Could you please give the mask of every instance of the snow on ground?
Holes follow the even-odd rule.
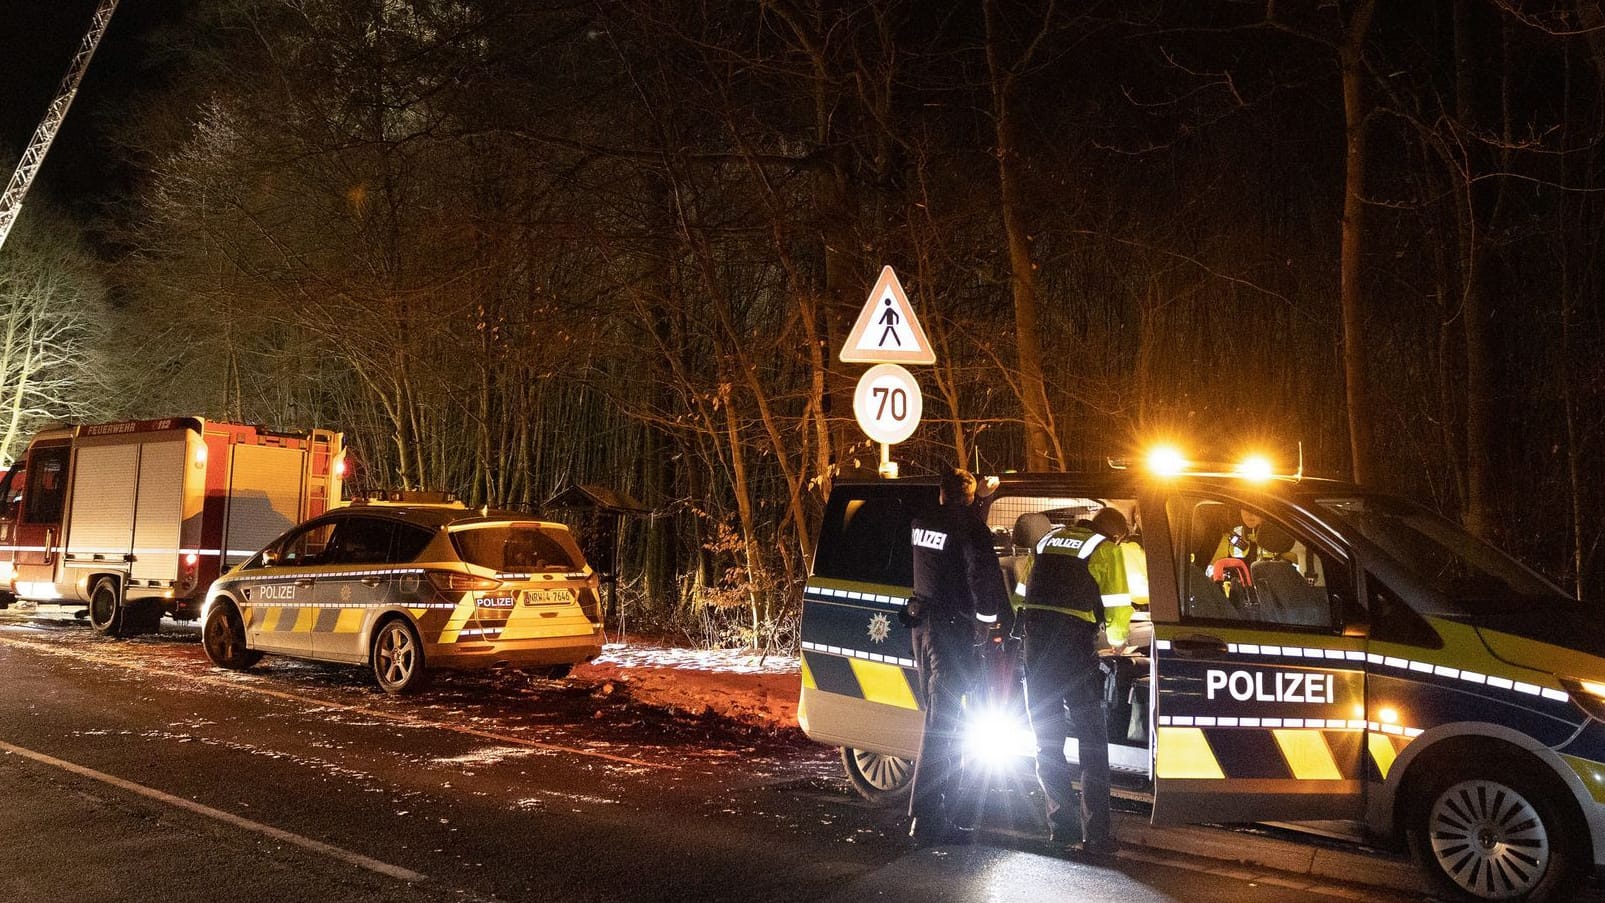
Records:
[[[760,655],[747,650],[710,650],[685,647],[650,639],[607,644],[598,659],[575,667],[574,678],[599,685],[605,695],[614,691],[610,684],[622,685],[629,698],[646,705],[664,707],[699,716],[709,712],[731,720],[773,731],[797,729],[797,704],[800,691],[800,660],[795,656],[771,654]],[[75,627],[64,635],[73,642],[91,643],[104,650],[149,652],[180,636],[192,640],[183,647],[190,658],[199,658],[200,650],[191,638],[198,636],[198,625],[163,621],[161,634],[137,638],[128,644],[108,644],[93,635],[75,615],[78,606],[15,607],[0,618],[0,630],[60,632],[65,624]],[[302,667],[300,663],[286,659],[275,662],[278,669]]]
[[[763,656],[742,650],[702,650],[645,642],[607,644],[598,659],[575,667],[574,677],[605,683],[614,680],[627,686],[633,699],[649,704],[664,706],[700,715],[705,712],[770,729],[789,729],[797,727],[797,703],[800,691],[800,664],[795,656],[772,655]]]

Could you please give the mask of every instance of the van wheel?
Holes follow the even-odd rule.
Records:
[[[208,615],[202,634],[203,647],[208,659],[216,665],[233,670],[246,670],[262,659],[262,653],[248,648],[242,619],[234,606],[226,603],[215,606]]]
[[[118,637],[124,634],[125,613],[116,581],[109,578],[102,578],[95,585],[91,593],[88,611],[91,626],[96,632],[109,637]]]
[[[565,664],[553,665],[545,667],[540,673],[548,680],[562,680],[568,677],[571,673],[574,666],[571,662]]]
[[[853,787],[863,798],[878,805],[890,806],[906,799],[911,791],[915,763],[908,759],[845,747],[841,747],[841,757],[844,768]]]
[[[1425,791],[1416,796],[1409,815],[1409,840],[1413,852],[1436,886],[1452,899],[1472,901],[1502,900],[1538,903],[1563,899],[1573,888],[1572,877],[1581,861],[1578,820],[1565,818],[1566,808],[1543,786],[1524,775],[1521,766],[1501,768],[1460,765],[1432,781]]]
[[[393,618],[379,626],[372,643],[370,661],[376,681],[385,692],[396,695],[412,693],[422,688],[428,680],[421,643],[416,632],[404,618]]]

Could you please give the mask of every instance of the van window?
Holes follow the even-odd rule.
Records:
[[[66,446],[37,449],[29,458],[25,511],[25,520],[34,523],[56,523],[61,520],[66,487],[65,479],[71,448]]]
[[[1183,619],[1247,621],[1293,627],[1332,629],[1335,625],[1334,611],[1342,612],[1341,600],[1353,596],[1348,567],[1339,559],[1316,546],[1305,534],[1283,522],[1254,508],[1229,505],[1216,499],[1183,496],[1172,501],[1171,516],[1185,540]]]
[[[1369,634],[1372,639],[1434,649],[1443,648],[1444,642],[1429,623],[1402,601],[1401,596],[1375,575],[1367,574],[1366,581],[1370,625]]]
[[[1519,562],[1438,515],[1399,499],[1380,496],[1350,496],[1318,499],[1317,504],[1377,546],[1381,551],[1451,599],[1475,611],[1491,613],[1520,613],[1532,601],[1570,603],[1570,597]]]
[[[911,521],[918,511],[937,503],[937,491],[935,486],[905,486],[894,492],[878,487],[840,487],[831,495],[821,528],[813,569],[815,576],[900,587],[912,587]]]

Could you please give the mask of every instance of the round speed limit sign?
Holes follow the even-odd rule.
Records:
[[[911,436],[922,415],[923,403],[921,391],[913,376],[903,367],[895,364],[883,363],[870,368],[858,381],[854,397],[854,413],[859,425],[870,439],[888,445],[902,442]]]

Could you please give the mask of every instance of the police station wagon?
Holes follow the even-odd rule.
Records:
[[[1072,524],[1113,505],[1135,526],[1125,557],[1136,604],[1129,633],[1104,644],[1112,768],[1150,793],[1154,823],[1345,820],[1370,839],[1410,846],[1439,890],[1466,899],[1546,900],[1563,893],[1605,862],[1605,624],[1600,616],[1509,557],[1413,503],[1337,481],[1114,469],[1094,474],[1004,475],[995,493],[978,503],[993,534],[1006,584],[1045,524]],[[911,595],[910,517],[938,499],[934,479],[841,482],[829,498],[803,608],[800,722],[809,737],[838,747],[853,785],[869,799],[891,800],[905,794],[923,727],[910,637],[896,615]],[[1030,756],[1034,748],[1016,690],[997,691],[967,700],[971,763],[990,755]]]
[[[537,668],[554,677],[600,653],[603,633],[597,579],[565,526],[510,512],[469,510],[458,504],[356,504],[334,510],[293,529],[218,580],[207,594],[202,643],[211,662],[230,669],[248,669],[266,653],[369,666],[379,686],[392,694],[419,689],[432,669],[506,665]]]

